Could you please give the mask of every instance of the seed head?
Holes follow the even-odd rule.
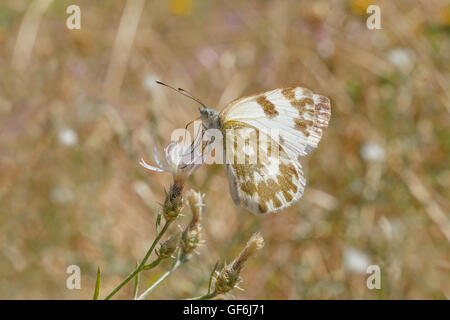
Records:
[[[185,256],[189,254],[198,247],[201,242],[201,232],[202,228],[201,224],[202,214],[202,207],[204,206],[203,199],[204,195],[200,193],[193,190],[189,190],[186,194],[187,203],[191,209],[192,217],[191,221],[184,231],[182,235],[181,244],[182,249]]]
[[[160,259],[165,259],[171,257],[173,253],[174,253],[178,246],[180,238],[179,233],[178,233],[173,236],[172,236],[167,240],[161,244],[159,249],[157,253]]]
[[[163,216],[167,222],[172,221],[177,218],[181,211],[183,207],[183,200],[182,196],[183,182],[177,181],[175,180],[166,196],[163,206]]]
[[[222,269],[218,274],[216,278],[215,285],[215,291],[219,294],[228,292],[237,286],[241,280],[240,273],[242,269],[244,264],[248,259],[251,256],[255,254],[257,250],[261,249],[264,245],[264,240],[260,234],[261,233],[255,233],[250,239],[244,249],[240,253],[238,257],[229,265],[225,265]]]

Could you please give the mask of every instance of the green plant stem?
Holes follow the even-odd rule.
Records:
[[[212,292],[204,295],[192,298],[185,299],[188,300],[206,300],[211,299],[217,296],[219,294],[215,291]]]
[[[164,274],[151,286],[142,293],[137,299],[137,300],[141,300],[145,299],[148,294],[157,286],[171,274],[174,270],[178,268],[178,267],[181,263],[181,261],[180,257],[177,257],[177,258],[174,262],[169,270]]]
[[[139,277],[140,273],[139,273],[135,276],[134,281],[134,286],[133,295],[133,299],[137,299],[136,298],[138,294],[139,288]],[[136,268],[138,266],[137,262],[136,264]]]
[[[162,260],[159,256],[157,259],[156,259],[152,262],[144,266],[143,267],[144,270],[148,270],[153,268],[157,266]]]
[[[163,235],[167,230],[169,226],[171,223],[171,221],[166,221],[163,227],[153,242],[150,248],[141,262],[136,268],[136,269],[129,274],[117,287],[113,289],[109,295],[104,300],[108,300],[113,296],[125,285],[131,280],[141,271],[142,271],[146,263],[157,244]]]

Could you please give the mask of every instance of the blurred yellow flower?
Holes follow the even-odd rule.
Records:
[[[359,15],[363,15],[366,14],[366,10],[368,6],[372,4],[370,1],[366,0],[351,0],[350,3],[350,7],[353,12]]]
[[[444,7],[441,12],[443,20],[445,25],[450,26],[450,5],[448,5]]]
[[[185,16],[191,13],[192,7],[192,0],[171,0],[171,11],[175,14],[183,16]]]

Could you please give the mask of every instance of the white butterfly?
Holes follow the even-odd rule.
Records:
[[[275,158],[266,148],[258,148],[260,154],[256,163],[237,163],[232,161],[224,164],[228,178],[231,195],[235,203],[243,206],[250,211],[257,214],[274,212],[289,206],[302,196],[306,181],[303,174],[299,158],[312,152],[317,146],[322,136],[322,129],[326,128],[330,119],[331,111],[330,101],[327,97],[314,93],[310,90],[302,87],[289,87],[276,89],[252,95],[235,100],[228,104],[222,112],[205,106],[200,111],[202,120],[207,129],[219,129],[226,136],[227,156],[232,158],[241,151],[236,148],[234,137],[229,135],[230,129],[252,129],[256,131],[259,137],[263,136],[280,150]],[[279,133],[279,143],[272,138],[271,133],[275,128]],[[243,131],[235,130],[236,135]]]

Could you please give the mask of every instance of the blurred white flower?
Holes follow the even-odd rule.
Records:
[[[74,201],[74,195],[71,189],[65,187],[59,186],[55,186],[57,187],[53,187],[50,191],[50,198],[52,202],[59,204],[68,204]]]
[[[58,140],[61,145],[67,146],[71,146],[76,145],[78,141],[78,137],[76,132],[73,130],[69,128],[65,128],[60,131],[58,136]]]
[[[370,265],[370,257],[364,252],[352,247],[345,247],[343,254],[344,265],[349,271],[356,272],[362,274],[366,274],[367,267]]]
[[[400,69],[407,72],[411,70],[413,66],[413,55],[411,51],[411,50],[400,48],[396,48],[391,50],[388,54],[388,60],[394,65]]]
[[[371,142],[367,142],[361,147],[360,151],[361,157],[365,160],[369,162],[381,162],[385,160],[385,149],[381,146],[375,143]]]
[[[155,147],[153,156],[157,166],[148,165],[143,159],[140,160],[140,164],[147,169],[157,172],[169,172],[176,176],[188,177],[203,164],[207,154],[206,149],[201,140],[196,139],[193,143],[187,144],[184,142],[179,142],[175,141],[171,143],[164,149],[165,157],[165,163],[162,162],[158,156],[159,155]]]
[[[331,36],[327,31],[322,29],[317,32],[315,36],[316,38],[316,44],[317,42],[316,48],[318,53],[322,58],[327,59],[331,57],[335,52],[335,45]]]
[[[317,43],[317,46],[316,46],[318,54],[323,58],[326,59],[330,58],[335,52],[335,48],[336,50],[334,43],[331,39],[325,39]]]
[[[199,61],[205,68],[210,69],[214,67],[215,67],[219,60],[219,56],[215,50],[210,47],[204,47],[197,52],[197,58]]]

